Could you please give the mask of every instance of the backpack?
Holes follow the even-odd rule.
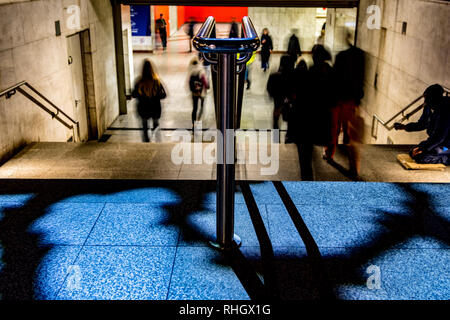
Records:
[[[203,90],[203,82],[201,78],[200,79],[200,74],[194,74],[196,75],[191,75],[189,82],[190,89],[193,94],[193,95],[200,96]]]

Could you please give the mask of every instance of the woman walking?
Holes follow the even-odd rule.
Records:
[[[133,91],[132,96],[138,99],[137,109],[138,113],[142,120],[143,126],[143,142],[151,142],[148,133],[148,121],[151,117],[153,120],[153,128],[156,129],[159,125],[159,120],[161,116],[161,104],[160,100],[166,98],[166,92],[161,82],[159,77],[156,73],[152,64],[149,60],[145,60],[141,77],[137,82]]]

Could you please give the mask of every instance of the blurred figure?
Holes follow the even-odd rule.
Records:
[[[296,135],[297,118],[295,112],[300,106],[303,107],[308,104],[308,67],[305,60],[301,59],[294,70],[292,76],[292,80],[291,103],[283,106],[282,114],[283,118],[288,124],[287,132],[285,142],[286,144],[291,143],[295,143],[297,134]]]
[[[427,130],[428,138],[410,151],[410,155],[417,163],[440,164],[450,165],[450,97],[445,97],[443,87],[437,84],[427,87],[424,93],[424,97],[425,101],[424,105],[423,114],[417,122],[404,125],[400,123],[394,123],[395,130],[404,130],[408,132]]]
[[[187,33],[189,37],[189,52],[192,52],[192,40],[194,36],[194,30],[196,22],[194,18],[192,17],[190,17],[189,20]]]
[[[332,161],[337,147],[339,135],[342,129],[344,135],[344,143],[347,147],[349,159],[350,175],[358,178],[360,170],[360,150],[359,146],[362,142],[363,126],[363,122],[358,113],[358,107],[364,95],[363,87],[365,64],[363,51],[353,45],[352,35],[349,31],[347,35],[347,41],[350,48],[337,54],[334,67],[335,75],[335,82],[337,97],[337,103],[336,107],[332,109],[332,139],[330,144],[324,148],[324,158],[328,161]]]
[[[239,38],[238,24],[236,22],[234,17],[233,16],[231,26],[229,34],[229,38]]]
[[[250,69],[251,65],[254,61],[256,57],[256,52],[253,52],[252,56],[246,64],[245,76],[245,80],[246,84],[247,84],[246,89],[249,90],[251,85],[250,73]]]
[[[325,37],[326,27],[326,23],[324,23],[322,27],[320,36],[317,38],[316,43],[318,45],[323,45],[324,47],[325,43]]]
[[[209,85],[207,77],[204,68],[201,66],[197,57],[194,57],[191,61],[189,66],[190,70],[189,77],[189,88],[191,92],[192,96],[193,105],[192,118],[192,127],[194,131],[194,125],[197,120],[198,103],[200,99],[200,109],[198,117],[200,120],[203,112],[204,102]]]
[[[151,117],[153,120],[153,125],[155,132],[159,125],[159,120],[161,116],[161,104],[160,100],[166,98],[166,92],[150,61],[145,59],[141,77],[137,82],[133,91],[132,96],[138,99],[137,109],[138,113],[142,120],[143,126],[143,142],[150,142],[148,131],[148,121]]]
[[[291,37],[289,38],[287,54],[291,57],[292,61],[293,59],[294,65],[297,61],[298,57],[302,55],[301,49],[298,37],[296,35],[296,29],[294,29],[293,28]]]
[[[279,129],[279,124],[278,124],[282,109],[285,100],[291,98],[292,86],[292,75],[294,64],[293,65],[292,60],[289,56],[285,55],[280,58],[280,64],[278,72],[271,74],[269,77],[267,85],[267,90],[269,94],[274,100],[273,123],[273,129]]]
[[[313,145],[323,146],[328,145],[331,139],[331,109],[335,104],[332,67],[327,63],[332,57],[322,45],[316,45],[313,49],[313,60],[314,64],[307,73],[302,72],[302,76],[297,78],[297,83],[294,90],[296,95],[295,106],[295,115],[291,121],[291,126],[295,132],[295,141],[297,146],[301,171],[301,177],[303,181],[313,181],[314,177],[312,165]]]
[[[163,14],[160,14],[160,18],[156,21],[156,27],[159,32],[163,48],[163,50],[166,50],[167,44],[167,29],[166,31],[167,24],[164,18],[163,19]]]
[[[269,60],[273,49],[273,45],[272,40],[269,34],[269,30],[265,27],[262,32],[261,41],[261,66],[265,73],[269,66]]]

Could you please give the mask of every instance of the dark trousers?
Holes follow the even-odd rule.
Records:
[[[150,139],[148,133],[149,128],[148,124],[148,120],[151,118],[142,118],[142,120],[143,126],[142,124],[143,130],[143,141],[146,142],[150,142]],[[155,130],[159,125],[159,119],[153,118],[153,124]]]
[[[159,31],[160,36],[163,48],[166,48],[167,46],[167,35],[166,28],[160,28]]]
[[[193,100],[193,104],[192,119],[192,123],[194,127],[194,123],[197,119],[198,103],[200,99],[200,110],[199,117],[200,119],[203,111],[204,99],[204,97],[192,95]]]
[[[298,152],[301,175],[302,182],[303,181],[314,181],[312,164],[313,148],[313,143],[309,141],[297,141],[296,143]]]
[[[266,70],[267,68],[268,70],[269,64],[270,54],[261,54],[261,65],[262,69]]]

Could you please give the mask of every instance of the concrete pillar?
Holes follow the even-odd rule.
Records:
[[[121,5],[120,1],[116,0],[111,0],[112,10],[113,14],[113,18],[115,46],[116,67],[117,79],[118,90],[119,108],[119,114],[127,114],[126,93],[125,70],[124,59],[123,41],[122,32],[122,18]]]

